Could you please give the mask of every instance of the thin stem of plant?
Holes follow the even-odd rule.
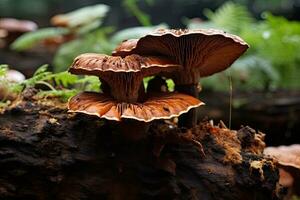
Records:
[[[232,117],[232,108],[233,92],[232,81],[232,77],[230,71],[229,72],[229,77],[228,75],[229,81],[229,123],[228,121],[229,125],[229,129],[231,129]]]
[[[35,83],[45,85],[48,87],[49,87],[49,89],[53,90],[51,91],[56,91],[56,89],[50,84],[45,81],[38,81]]]

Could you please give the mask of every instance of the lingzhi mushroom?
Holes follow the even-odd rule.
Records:
[[[157,119],[168,119],[179,116],[183,113],[188,112],[190,109],[204,105],[199,99],[185,94],[176,93],[161,92],[146,94],[143,85],[143,78],[149,76],[157,74],[163,71],[171,71],[181,66],[166,57],[158,56],[149,56],[129,55],[123,58],[119,56],[111,56],[100,54],[95,54],[89,53],[78,56],[74,61],[69,71],[75,74],[95,75],[99,77],[104,87],[102,93],[83,92],[71,98],[68,104],[69,111],[74,112],[79,112],[100,117],[110,120],[119,121],[131,119],[132,120],[147,123]],[[125,130],[129,136],[131,130]],[[125,122],[120,125],[129,125]]]
[[[160,29],[139,39],[133,39],[125,41],[118,46],[113,52],[112,55],[124,57],[133,54],[137,54],[145,56],[166,56],[173,59],[182,66],[172,73],[172,77],[175,83],[175,89],[178,91],[198,98],[199,92],[198,85],[200,77],[208,76],[226,69],[239,57],[248,49],[247,43],[237,36],[219,30],[209,29],[190,30]],[[181,120],[183,126],[192,127],[196,124],[197,120],[195,108],[188,113],[190,114]]]

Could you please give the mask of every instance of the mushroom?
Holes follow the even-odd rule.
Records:
[[[19,20],[12,18],[3,18],[1,19],[0,20],[0,38],[4,38],[6,42],[6,46],[10,44],[12,42],[18,37],[24,33],[36,30],[37,28],[37,24],[31,21],[25,20]]]
[[[174,93],[162,93],[149,97],[146,101],[142,102],[137,102],[133,103],[127,102],[121,102],[114,99],[110,95],[92,92],[84,92],[72,97],[69,101],[68,108],[70,112],[77,112],[84,113],[89,115],[93,115],[110,120],[119,121],[123,119],[133,119],[139,121],[146,122],[150,122],[154,120],[161,119],[169,119],[175,117],[177,117],[183,113],[188,112],[192,108],[197,107],[204,104],[199,100],[186,94]]]
[[[226,69],[239,57],[246,51],[249,46],[239,37],[219,30],[210,29],[188,30],[160,29],[139,39],[134,39],[128,40],[120,44],[112,54],[113,55],[122,57],[133,54],[159,56],[157,55],[170,57],[183,67],[176,70],[172,75],[173,78],[176,85],[176,90],[183,93],[191,95],[198,98],[199,93],[198,86],[199,78],[211,75]],[[191,127],[195,125],[197,119],[195,109],[185,120],[182,124],[188,127]]]
[[[9,89],[11,83],[20,83],[25,80],[25,76],[20,72],[19,71],[10,69],[10,70],[7,71],[3,77],[1,75],[0,78],[0,101],[3,100],[8,100],[12,101],[16,99],[17,98],[17,94]]]
[[[69,70],[71,73],[78,74],[83,74],[99,76],[102,82],[108,84],[110,95],[115,99],[122,102],[136,102],[144,96],[139,94],[139,90],[143,90],[143,86],[142,81],[144,77],[153,75],[158,73],[162,71],[171,71],[180,66],[173,61],[163,57],[152,56],[150,57],[143,57],[135,54],[127,56],[123,58],[118,56],[109,56],[102,54],[97,54],[89,53],[87,54],[83,54],[75,58],[74,62],[72,66]]]
[[[300,195],[300,145],[298,144],[293,144],[295,145],[286,146],[272,147],[268,147],[264,150],[264,154],[275,157],[278,161],[278,165],[280,174],[280,178],[279,183],[285,187],[289,188],[289,195],[292,195],[294,192],[296,195]]]
[[[180,115],[194,108],[204,104],[198,99],[185,94],[175,93],[151,93],[151,96],[146,96],[143,86],[142,81],[144,77],[156,74],[162,71],[169,71],[181,66],[164,57],[153,56],[143,57],[135,54],[127,56],[123,58],[118,56],[109,56],[101,54],[94,54],[90,53],[81,55],[74,59],[73,64],[69,70],[71,73],[78,74],[95,75],[99,77],[106,87],[104,91],[105,94],[85,92],[79,94],[73,97],[69,100],[68,107],[70,112],[79,112],[104,118],[109,120],[120,121],[123,119],[129,119],[145,123],[158,119],[169,119]],[[126,122],[121,125],[129,125]],[[126,134],[131,131],[125,130]]]

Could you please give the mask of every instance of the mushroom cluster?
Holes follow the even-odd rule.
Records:
[[[119,56],[111,56],[100,54],[95,54],[89,53],[78,56],[74,61],[69,71],[74,74],[94,75],[99,77],[102,83],[102,89],[103,93],[87,92],[80,93],[69,100],[68,107],[70,112],[81,112],[89,115],[93,115],[110,120],[123,121],[119,124],[123,127],[125,134],[130,135],[132,131],[128,127],[128,120],[132,120],[136,121],[135,125],[143,123],[147,126],[149,122],[159,119],[168,119],[178,116],[194,108],[204,104],[198,99],[188,95],[179,93],[159,92],[146,93],[143,83],[143,77],[155,75],[161,72],[169,72],[181,67],[176,62],[165,57],[159,56],[151,56],[129,55],[123,58]],[[146,129],[142,127],[141,131],[135,129],[134,131],[141,136]],[[135,135],[134,138],[140,138]]]
[[[68,107],[71,112],[79,112],[104,118],[109,120],[122,121],[122,124],[126,124],[128,120],[133,120],[147,123],[154,120],[161,119],[169,119],[173,117],[177,117],[204,104],[198,98],[198,94],[197,87],[200,76],[207,76],[225,69],[231,65],[249,46],[239,37],[215,30],[178,30],[160,29],[139,39],[134,39],[125,41],[118,46],[111,56],[100,54],[89,53],[78,56],[74,61],[69,71],[75,74],[95,75],[100,78],[103,93],[99,93],[83,92],[73,97],[69,100]],[[149,76],[163,76],[173,78],[176,85],[176,92],[163,92],[158,89],[152,89],[146,92],[143,83],[143,78]],[[188,115],[185,119],[181,119],[181,126],[190,127],[194,126],[196,122],[196,118],[195,111],[192,111],[192,116]]]
[[[182,66],[172,73],[169,74],[175,83],[175,89],[178,91],[198,98],[199,94],[199,89],[198,85],[200,77],[205,77],[224,70],[226,69],[249,48],[248,44],[239,37],[219,30],[211,29],[188,30],[163,29],[158,29],[158,30],[138,39],[133,39],[125,41],[116,48],[112,55],[116,55],[124,57],[132,54],[159,56],[168,56]],[[197,122],[196,110],[192,109],[189,113],[180,120],[181,126],[194,127]]]

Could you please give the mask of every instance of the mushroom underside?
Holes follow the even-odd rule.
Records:
[[[170,30],[166,29],[165,31],[158,30],[139,39],[130,40],[126,41],[119,45],[113,53],[113,55],[126,56],[133,54],[146,55],[151,55],[172,57],[178,63],[185,68],[181,72],[187,71],[185,70],[199,72],[195,75],[187,75],[181,74],[174,79],[180,84],[197,83],[199,76],[203,77],[208,76],[226,69],[239,57],[247,50],[248,46],[242,39],[234,35],[228,34],[218,30],[204,30],[206,29],[192,31],[176,30]]]
[[[189,111],[190,109],[198,107],[205,104],[198,99],[188,95],[177,93],[162,93],[152,94],[145,102],[141,103],[122,103],[118,102],[111,97],[105,94],[90,92],[83,92],[73,97],[69,100],[68,107],[70,112],[74,112],[83,113],[90,115],[94,115],[103,118],[111,120],[120,121],[123,119],[132,119],[145,122],[149,122],[158,119],[169,119],[180,115]]]

